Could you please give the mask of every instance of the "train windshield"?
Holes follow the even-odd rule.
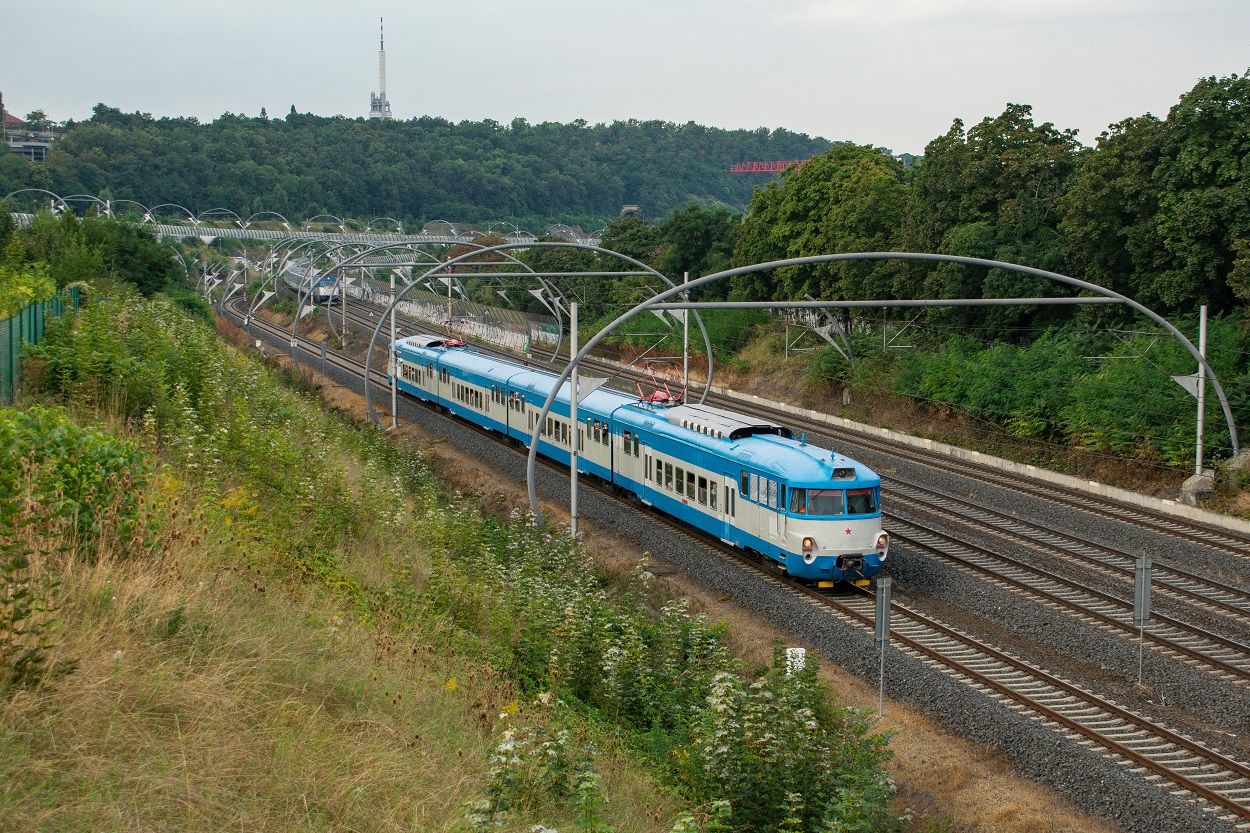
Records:
[[[877,490],[873,488],[861,488],[859,489],[851,489],[846,492],[848,512],[854,515],[872,514],[877,512]]]
[[[790,510],[792,514],[822,516],[839,516],[844,514],[844,495],[843,490],[835,489],[803,489],[791,488],[790,493]]]

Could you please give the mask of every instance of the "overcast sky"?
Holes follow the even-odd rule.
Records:
[[[87,118],[97,101],[132,111],[213,119],[224,111],[283,116],[292,104],[303,113],[364,115],[377,81],[377,17],[385,15],[389,96],[397,119],[429,114],[447,118],[545,121],[659,119],[735,128],[776,127],[918,153],[958,116],[968,124],[1001,112],[1007,102],[1032,104],[1037,119],[1076,129],[1088,144],[1110,123],[1149,111],[1161,115],[1200,77],[1244,72],[1250,64],[1250,0],[774,0],[672,0],[483,2],[479,0],[433,3],[333,0],[82,0],[78,2],[0,1],[0,86],[7,109],[20,115],[41,107],[55,120]]]

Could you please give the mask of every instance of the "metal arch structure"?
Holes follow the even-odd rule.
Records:
[[[674,294],[683,292],[689,288],[689,284],[677,284],[656,270],[626,255],[589,244],[568,242],[535,242],[524,244],[507,243],[488,247],[456,257],[427,272],[421,279],[429,278],[437,272],[484,253],[502,252],[514,248],[573,248],[616,257],[662,280],[671,288],[659,294],[649,301],[666,300]],[[379,421],[373,405],[370,378],[372,358],[377,339],[386,316],[416,284],[415,280],[395,297],[375,326],[366,352],[364,382],[367,410],[371,421],[376,425]],[[703,336],[708,358],[708,369],[706,382],[699,401],[703,402],[711,388],[714,370],[710,337],[701,319],[696,315]],[[567,378],[572,365],[566,367],[556,388]],[[553,399],[549,399],[547,406],[548,413]],[[576,355],[581,356],[584,350]]]
[[[111,216],[111,210],[108,202],[99,198],[98,196],[86,194],[74,194],[60,198],[65,203],[73,202],[94,203],[97,217],[101,215],[101,208],[106,216]]]
[[[417,255],[424,255],[429,261],[429,265],[434,267],[418,278],[409,277],[405,282],[406,285],[416,285],[421,281],[426,281],[426,285],[430,285],[427,279],[446,264],[424,249],[425,246],[440,246],[444,245],[420,241],[377,247],[361,254],[362,260],[360,264],[346,264],[348,268],[370,268],[366,263],[369,256],[381,251],[386,251],[396,248],[405,248]],[[542,275],[535,273],[530,266],[508,252],[500,252],[511,264],[519,266],[527,270],[516,274],[523,277],[527,276],[536,279],[542,288],[549,293],[559,309],[558,302],[563,299],[567,305],[567,300],[556,286],[546,281]],[[486,247],[471,240],[456,245],[474,247],[477,251],[467,253],[465,257],[473,257],[481,254]],[[390,268],[426,265],[420,262],[412,263],[389,263],[384,265]],[[345,245],[360,245],[358,244],[343,244],[335,248],[341,248]],[[449,275],[446,279],[451,280],[455,275]],[[557,311],[557,321],[560,316]],[[471,274],[464,277],[472,277]]]
[[[277,212],[273,211],[262,210],[251,215],[243,221],[243,228],[246,229],[258,218],[266,216],[272,216],[278,218],[282,223],[284,227],[288,232],[292,232],[292,226],[289,220],[283,215]]]
[[[323,218],[327,218],[334,221],[340,230],[345,232],[346,228],[345,223],[341,218],[331,214],[320,214],[304,220],[301,224],[301,228],[306,231],[311,231],[310,226]]]
[[[194,213],[182,205],[173,203],[163,203],[154,206],[148,210],[147,214],[145,214],[144,221],[151,221],[155,223],[155,214],[159,209],[166,208],[176,208],[184,212],[193,225],[198,228],[200,224]]]
[[[284,270],[291,256],[301,248],[323,243],[323,241],[312,239],[302,239],[294,237],[289,237],[279,242],[271,251],[268,260],[270,268],[267,273],[263,271],[260,285],[256,296],[244,317],[244,324],[245,328],[249,326],[252,318],[266,299],[265,294],[265,287],[271,283],[274,285],[274,294],[277,290],[276,285],[278,277]],[[276,254],[281,249],[291,243],[295,243],[280,255]]]
[[[196,218],[196,225],[203,223],[208,217],[210,222],[215,221],[213,215],[219,215],[224,217],[228,217],[240,228],[244,228],[242,218],[235,212],[226,208],[218,207],[209,209],[200,213]]]
[[[62,210],[68,210],[69,206],[61,196],[53,192],[46,189],[36,188],[23,188],[11,192],[5,195],[4,200],[6,201],[19,194],[30,193],[36,193],[43,194],[51,198],[53,207],[55,213]],[[56,206],[59,202],[59,208]]]
[[[424,256],[432,267],[425,275],[434,274],[445,264],[423,247],[439,244],[418,241],[398,242],[370,248],[365,244],[353,242],[335,244],[316,254],[310,252],[309,273],[307,282],[309,295],[320,277],[313,265],[316,258],[330,257],[333,262],[328,271],[343,271],[349,268],[379,268],[376,264],[367,264],[367,258],[371,255],[396,249],[402,249],[412,253],[414,257]],[[272,274],[275,291],[278,277],[285,269],[290,257],[299,250],[319,241],[303,241],[286,252],[280,262],[275,261],[275,268]],[[545,281],[526,264],[515,257],[505,252],[503,256],[513,263],[525,268],[528,272],[516,273],[521,276],[528,274],[534,277],[555,297],[562,297],[557,289]],[[302,287],[297,293],[297,307],[296,316],[292,323],[291,338],[295,342],[304,296]],[[344,260],[334,261],[334,256],[343,250],[352,248],[368,250],[357,252]],[[407,266],[428,265],[418,260],[412,263],[387,263],[384,268],[393,268]],[[468,242],[459,245],[476,247],[478,251],[468,253],[468,256],[476,256],[483,247],[479,244]],[[405,294],[417,281],[410,280],[405,282]],[[245,319],[247,323],[260,302],[256,302]],[[333,319],[328,316],[327,321],[333,330]],[[340,287],[346,286],[346,282],[341,282]]]
[[[392,217],[386,216],[381,217],[375,217],[367,222],[365,228],[365,232],[371,232],[375,223],[383,222],[392,223],[396,226],[398,234],[404,234],[404,229],[402,221]]]
[[[1054,272],[990,259],[928,253],[890,252],[861,252],[810,256],[772,261],[729,269],[698,278],[666,290],[628,310],[604,327],[583,345],[561,372],[538,415],[530,438],[526,472],[530,509],[539,527],[543,523],[535,476],[540,432],[562,386],[582,360],[615,329],[638,314],[666,305],[666,308],[715,308],[716,301],[702,304],[674,303],[669,301],[680,293],[740,275],[788,267],[832,262],[866,260],[908,260],[958,264],[1007,270],[1042,278],[1086,291],[1110,300],[1101,303],[1119,303],[1129,307],[1165,329],[1184,346],[1210,379],[1220,401],[1230,434],[1234,456],[1240,452],[1237,430],[1227,397],[1214,371],[1198,349],[1171,323],[1143,305],[1113,290]],[[1005,303],[1018,304],[1026,299],[959,299],[961,305]],[[899,304],[895,301],[825,302],[829,307],[849,304],[886,306]],[[952,305],[951,301],[917,300],[905,305],[920,306]],[[794,303],[810,306],[821,305],[820,301]]]
[[[109,206],[108,216],[116,216],[113,210],[114,206],[125,204],[130,204],[138,206],[141,209],[140,218],[150,216],[150,209],[145,205],[135,200],[127,199],[116,199],[110,198],[106,201]],[[145,222],[141,218],[140,223]]]
[[[454,223],[440,219],[437,219],[426,222],[422,227],[422,233],[437,234],[433,229],[440,226],[445,228],[448,232],[447,236],[454,238],[460,235],[459,227]]]

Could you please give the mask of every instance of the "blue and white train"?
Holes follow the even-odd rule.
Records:
[[[568,465],[573,436],[580,438],[579,469],[636,496],[639,500],[736,546],[763,554],[793,576],[827,588],[843,580],[863,586],[884,568],[889,548],[889,535],[881,527],[880,476],[854,460],[793,438],[790,428],[712,406],[641,401],[639,397],[601,387],[578,403],[579,426],[570,426],[567,381],[542,428],[539,453]],[[467,420],[528,445],[536,418],[557,377],[549,373],[480,353],[455,340],[419,334],[396,342],[397,389],[437,404]]]
[[[338,280],[333,274],[321,276],[313,283],[315,274],[311,268],[311,259],[300,259],[289,264],[283,272],[283,281],[296,295],[315,303],[326,303],[338,296]]]

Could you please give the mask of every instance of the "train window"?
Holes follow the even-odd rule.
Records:
[[[789,512],[796,514],[806,514],[806,490],[792,488],[790,491]]]
[[[655,482],[662,485],[663,481],[663,464],[661,460],[657,459],[655,462]]]
[[[750,474],[750,489],[749,496],[752,501],[760,502],[760,478],[754,474]]]
[[[622,447],[625,454],[630,454],[631,438],[631,431],[623,431],[623,443]]]
[[[776,482],[764,477],[761,486],[761,501],[773,508],[776,508]]]
[[[744,495],[749,494],[749,477],[747,472],[741,470],[740,474],[739,489]]]
[[[851,489],[846,491],[848,514],[869,514],[877,511],[876,489],[870,488],[863,488],[861,489]]]
[[[708,495],[710,508],[714,510],[717,509],[717,485],[715,481],[711,481],[709,484],[709,490]]]
[[[842,489],[808,489],[807,493],[808,499],[808,514],[822,516],[835,516],[844,514]]]
[[[639,436],[636,432],[633,436],[633,441],[632,452],[634,457],[636,458],[640,456],[640,445]]]
[[[700,504],[706,505],[708,502],[708,496],[707,479],[704,477],[698,477],[698,499]]]
[[[694,500],[695,494],[696,476],[694,472],[688,470],[687,475],[687,496]]]
[[[680,495],[685,495],[685,473],[683,468],[677,466],[676,471],[676,493]]]
[[[601,436],[601,443],[606,446],[610,446],[610,441],[611,433],[608,424],[605,420],[602,425]]]
[[[783,484],[778,484],[778,494],[776,507],[784,511],[786,504],[786,486]]]
[[[736,509],[735,502],[735,493],[732,487],[728,487],[726,494],[726,512],[729,517],[734,517]]]
[[[673,467],[671,463],[664,463],[664,486],[671,491],[673,487]]]

